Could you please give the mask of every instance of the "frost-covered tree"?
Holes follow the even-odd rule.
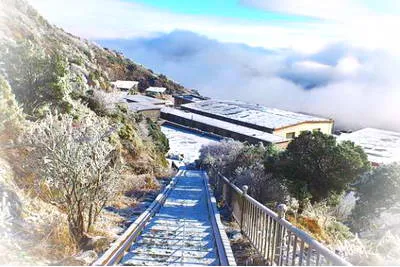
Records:
[[[219,143],[209,145],[202,148],[200,152],[200,162],[204,165],[211,165],[234,183],[239,186],[245,185],[249,186],[249,193],[258,200],[264,203],[268,202],[281,201],[288,197],[287,191],[282,182],[274,178],[271,174],[266,172],[264,165],[265,158],[277,153],[276,148],[272,146],[254,145],[246,145],[240,142],[234,141],[224,141]]]
[[[354,208],[352,216],[353,226],[356,230],[369,230],[375,219],[379,218],[382,213],[383,212],[397,207],[397,210],[400,206],[400,163],[394,163],[387,165],[383,165],[364,175],[356,185],[356,195],[357,199],[355,208]]]
[[[31,115],[36,115],[43,106],[54,104],[57,109],[61,111],[67,111],[71,108],[66,98],[71,93],[70,75],[68,63],[67,59],[60,54],[48,52],[29,41],[25,41],[13,45],[3,46],[0,55],[2,59],[4,71],[18,101],[22,105],[25,112]]]
[[[222,142],[205,146],[200,149],[200,157],[199,157],[201,164],[205,165],[205,166],[209,165],[214,167],[226,175],[233,173],[234,169],[229,166],[238,156],[241,150],[245,146],[241,142],[229,140],[223,140]]]
[[[50,192],[49,196],[50,200],[67,213],[70,231],[77,243],[81,241],[84,233],[89,231],[107,202],[116,192],[119,178],[119,158],[115,148],[108,140],[115,130],[109,126],[109,122],[105,119],[89,115],[77,121],[68,115],[48,115],[45,119],[33,124],[26,136],[26,142],[33,148],[30,157],[37,173]]]
[[[0,134],[2,134],[6,131],[8,134],[12,134],[12,132],[17,131],[20,125],[19,125],[23,118],[21,109],[19,107],[15,99],[15,97],[8,83],[4,78],[0,76]]]

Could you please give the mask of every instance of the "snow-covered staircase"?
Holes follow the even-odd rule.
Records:
[[[218,253],[213,231],[208,204],[208,198],[204,182],[204,172],[198,171],[183,171],[177,178],[176,184],[174,188],[168,196],[164,204],[159,211],[148,223],[141,234],[122,259],[120,264],[127,265],[219,265]]]

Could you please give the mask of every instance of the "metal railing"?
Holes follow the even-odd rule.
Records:
[[[215,195],[220,196],[228,206],[232,213],[233,218],[237,221],[240,226],[242,232],[250,241],[262,257],[266,260],[269,265],[291,265],[295,266],[310,265],[320,266],[325,265],[351,265],[351,264],[327,248],[305,232],[294,226],[285,219],[286,205],[278,205],[278,214],[269,209],[257,201],[247,194],[247,186],[243,186],[243,191],[233,184],[225,177],[212,168],[209,172],[210,182],[214,187]]]
[[[129,250],[131,246],[142,232],[147,223],[161,207],[170,193],[173,189],[176,183],[176,177],[174,177],[161,193],[160,193],[152,203],[129,227],[115,242],[105,253],[92,264],[92,266],[109,266],[118,264],[123,257],[125,253]]]

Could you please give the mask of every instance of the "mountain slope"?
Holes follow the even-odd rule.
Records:
[[[144,89],[150,85],[167,87],[170,94],[189,91],[161,75],[156,75],[119,54],[73,36],[50,24],[23,0],[0,0],[0,109],[3,113],[0,120],[0,264],[39,264],[58,263],[65,258],[75,265],[90,264],[94,257],[116,238],[117,233],[124,230],[134,205],[143,194],[157,190],[160,185],[155,178],[167,176],[169,171],[165,157],[168,147],[168,141],[162,133],[158,124],[126,109],[122,106],[109,109],[100,104],[109,99],[110,81],[117,79],[134,79],[140,81],[140,88]],[[47,179],[41,170],[50,169],[61,171],[75,164],[63,164],[64,168],[50,168],[49,161],[61,161],[47,152],[35,158],[37,164],[30,164],[39,146],[30,146],[26,136],[37,137],[31,130],[43,126],[50,113],[58,115],[54,121],[56,126],[66,122],[60,118],[69,117],[71,131],[59,132],[57,136],[70,138],[71,142],[59,155],[67,155],[75,148],[94,141],[89,138],[74,139],[77,131],[93,124],[81,132],[87,136],[97,130],[95,121],[103,121],[109,131],[100,139],[112,147],[110,164],[121,165],[121,171],[113,173],[113,187],[108,182],[103,189],[94,192],[113,191],[105,196],[95,224],[85,227],[84,238],[76,239],[70,223],[74,213],[69,210],[75,203],[57,202],[57,197],[68,195],[56,187],[56,182]],[[85,184],[88,175],[75,175],[77,168],[61,177],[67,184],[76,177],[82,177]],[[89,163],[97,161],[99,156],[81,149]],[[55,127],[45,132],[45,138],[56,135]],[[82,207],[88,207],[97,204],[91,199],[83,198],[87,203]],[[68,256],[79,253],[78,262]],[[95,246],[96,241],[102,241],[101,247]],[[91,208],[83,216],[92,215]],[[96,92],[105,99],[96,99]],[[81,169],[90,169],[88,164]],[[93,256],[82,260],[85,255]],[[83,196],[90,195],[84,190]],[[91,186],[86,186],[85,190],[90,190]],[[73,161],[76,157],[67,157]]]
[[[71,69],[84,75],[88,84],[104,89],[109,89],[109,81],[118,79],[125,80],[135,80],[139,81],[139,89],[143,90],[150,86],[162,86],[168,89],[167,94],[183,93],[191,91],[176,83],[170,80],[163,75],[159,75],[141,65],[135,63],[121,54],[101,47],[96,44],[72,35],[48,23],[39,13],[23,0],[0,0],[0,43],[15,42],[19,42],[29,40],[46,50],[61,53],[68,57]]]

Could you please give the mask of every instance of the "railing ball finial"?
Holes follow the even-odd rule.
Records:
[[[243,195],[247,195],[248,190],[248,186],[246,185],[245,185],[242,187]]]
[[[280,204],[278,205],[277,206],[278,214],[279,218],[285,218],[285,215],[288,208],[287,207],[285,204]]]

